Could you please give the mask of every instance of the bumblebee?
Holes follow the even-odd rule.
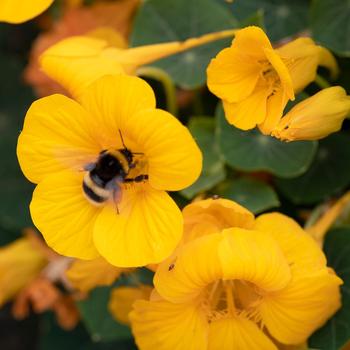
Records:
[[[101,151],[96,162],[88,164],[85,168],[87,172],[84,177],[82,186],[84,194],[91,203],[95,205],[101,205],[112,197],[116,203],[121,195],[121,183],[141,182],[148,179],[148,175],[139,175],[134,178],[128,178],[131,169],[135,168],[136,164],[134,157],[134,155],[142,153],[132,153],[125,145],[121,133],[120,134],[122,142],[124,148],[120,149],[111,149]]]

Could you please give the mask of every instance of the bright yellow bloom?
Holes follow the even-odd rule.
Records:
[[[141,285],[137,287],[125,286],[116,288],[112,290],[108,307],[109,310],[115,319],[119,322],[123,324],[130,325],[129,314],[132,310],[133,303],[137,300],[148,300],[152,291],[152,287],[147,285]]]
[[[277,49],[273,49],[269,39],[260,28],[252,26],[238,31],[230,47],[223,50],[212,60],[207,69],[208,81],[208,86],[211,92],[222,99],[226,117],[229,123],[243,130],[251,129],[257,126],[265,134],[270,134],[282,117],[284,108],[289,100],[294,100],[294,95],[315,79],[317,66],[322,64],[330,69],[335,76],[337,72],[337,67],[335,59],[326,49],[318,46],[309,38],[299,38]]]
[[[303,343],[315,329],[319,328],[340,306],[340,294],[339,287],[341,281],[326,265],[325,256],[315,242],[292,219],[277,213],[262,215],[249,224],[250,228],[234,227],[224,229],[219,232],[206,234],[189,241],[178,249],[175,254],[160,264],[154,279],[155,289],[149,301],[142,300],[136,301],[130,316],[133,332],[140,350],[159,349],[193,350],[198,349],[218,350],[222,349],[277,350],[276,342],[291,345]],[[243,223],[240,209],[237,213],[238,222]],[[200,204],[205,208],[211,203],[207,201]],[[207,213],[206,208],[203,213],[203,224]],[[222,200],[217,200],[218,209]]]
[[[315,140],[323,138],[341,129],[342,122],[346,118],[350,111],[350,97],[343,88],[339,86],[324,89],[294,106],[281,120],[277,126],[272,132],[272,135],[284,141],[309,140]]]
[[[0,21],[2,21],[16,24],[24,22],[33,18],[37,16],[44,11],[52,4],[54,0],[0,0]]]
[[[127,49],[110,41],[110,37],[104,37],[94,38],[87,36],[78,36],[69,38],[61,41],[51,47],[42,54],[40,61],[41,66],[44,72],[50,77],[59,83],[76,98],[80,96],[86,87],[98,78],[107,75],[117,74],[122,71],[128,74],[135,74],[138,67],[148,64],[165,57],[223,38],[234,35],[234,30],[228,30],[204,35],[198,38],[193,38],[180,42],[173,42],[142,46],[133,48]]]
[[[98,286],[107,286],[112,284],[122,273],[127,271],[127,269],[119,268],[114,266],[110,264],[104,259],[101,257],[96,259],[90,260],[78,260],[74,261],[70,267],[66,270],[66,276],[71,285],[76,289],[82,292],[88,292],[92,289]]]
[[[22,238],[4,247],[0,248],[0,305],[2,305],[13,297],[38,275],[47,263],[47,261],[43,253],[34,246],[29,238]]]
[[[177,191],[190,185],[197,179],[201,171],[202,157],[199,149],[189,132],[177,119],[167,112],[155,108],[155,96],[150,86],[140,78],[124,75],[103,77],[90,86],[81,97],[81,104],[61,95],[53,95],[34,102],[27,114],[18,143],[17,152],[21,168],[28,179],[37,184],[30,207],[33,221],[43,235],[48,245],[61,254],[84,259],[93,259],[101,255],[111,264],[121,267],[142,266],[151,263],[158,263],[169,255],[178,243],[182,234],[182,215],[176,204],[165,191]],[[143,175],[145,182],[119,183],[120,189],[114,197],[98,206],[91,204],[83,193],[83,179],[89,166],[96,164],[101,151],[124,149],[121,134],[127,148],[135,154],[135,167],[131,168],[127,175],[131,179]]]

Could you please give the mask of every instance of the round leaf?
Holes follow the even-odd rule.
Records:
[[[83,320],[91,336],[93,341],[104,341],[123,340],[131,338],[131,332],[129,328],[116,322],[108,310],[108,304],[112,287],[102,287],[94,289],[90,294],[89,298],[78,303],[78,306]]]
[[[328,321],[326,325],[310,337],[309,342],[310,348],[318,349],[339,350],[349,341],[350,337],[350,261],[350,228],[335,229],[327,233],[324,248],[327,257],[328,263],[336,272],[339,277],[343,279],[344,283],[341,287],[342,297],[342,306],[332,319]]]
[[[308,11],[309,6],[308,1],[304,0],[236,0],[226,5],[239,20],[245,22],[254,14],[261,10],[264,15],[264,23],[268,35],[272,41],[276,41],[299,32],[308,27]],[[223,4],[223,0],[216,0],[219,1]]]
[[[338,133],[320,141],[318,150],[314,160],[311,166],[307,172],[301,176],[290,180],[282,179],[278,179],[276,182],[278,189],[288,198],[295,203],[300,204],[311,204],[325,199],[343,189],[350,184],[350,139],[349,135],[342,133]]]
[[[308,168],[314,156],[317,146],[317,142],[306,141],[298,142],[289,142],[291,143],[282,142],[272,137],[263,135],[258,130],[244,131],[235,128],[226,121],[221,105],[217,110],[217,134],[221,153],[228,165],[234,168],[246,171],[258,171],[263,170],[282,177],[289,178],[297,176],[305,172]]]
[[[197,37],[207,33],[233,28],[237,26],[237,22],[228,10],[211,0],[177,0],[170,3],[163,0],[151,0],[143,2],[135,19],[131,42],[133,46],[137,46],[172,41],[182,41],[193,37]],[[176,84],[184,88],[191,89],[205,84],[206,80],[206,68],[212,58],[223,48],[230,45],[232,38],[217,41],[158,61],[158,62],[151,64],[164,70],[169,74]]]
[[[226,174],[224,164],[220,156],[218,146],[215,140],[214,134],[215,130],[215,119],[208,117],[193,117],[189,123],[189,129],[201,149],[203,156],[203,166],[201,175],[195,183],[181,192],[181,194],[190,199],[195,195],[199,193],[210,189],[221,181],[225,179]]]
[[[272,208],[276,207],[280,205],[277,195],[272,187],[261,181],[251,178],[241,178],[239,179],[234,179],[224,184],[220,189],[218,193],[224,198],[227,198],[237,202],[251,211],[256,214]]]
[[[342,55],[350,56],[350,25],[349,27],[350,10],[349,1],[345,0],[315,0],[312,2],[311,13],[311,27],[313,36],[319,43],[332,50]]]

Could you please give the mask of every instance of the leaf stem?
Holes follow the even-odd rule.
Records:
[[[163,70],[159,68],[148,66],[142,67],[137,70],[137,75],[141,75],[158,81],[163,85],[165,91],[167,103],[167,110],[172,114],[176,116],[178,112],[176,97],[176,88],[173,82],[168,74]]]
[[[315,79],[315,83],[321,88],[322,88],[322,89],[331,87],[331,85],[326,79],[321,76],[317,74]]]

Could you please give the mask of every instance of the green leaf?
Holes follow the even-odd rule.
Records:
[[[29,213],[29,203],[31,198],[33,187],[23,176],[18,164],[16,154],[16,146],[18,136],[23,124],[23,120],[27,109],[34,98],[29,88],[23,85],[21,75],[22,75],[23,67],[19,61],[14,57],[10,56],[0,56],[1,75],[0,96],[0,139],[1,163],[0,176],[2,180],[2,184],[0,188],[0,225],[6,229],[15,230],[23,229],[23,227],[32,225]]]
[[[92,291],[87,299],[78,303],[78,306],[83,320],[92,338],[95,342],[104,341],[104,342],[118,340],[126,340],[132,338],[130,328],[115,321],[108,309],[110,294],[112,287],[100,287],[102,288],[97,288]]]
[[[228,165],[236,169],[247,171],[266,171],[279,176],[289,178],[297,176],[305,172],[308,168],[314,156],[317,146],[317,142],[304,141],[302,142],[289,142],[291,143],[282,142],[272,137],[261,134],[258,130],[246,131],[239,130],[231,125],[226,121],[222,107],[220,105],[216,112],[217,118],[217,132],[221,153]]]
[[[197,37],[207,33],[233,28],[237,26],[237,22],[228,10],[211,0],[178,0],[169,2],[162,0],[150,0],[143,2],[135,19],[131,41],[132,46],[137,46],[172,41],[182,41],[192,37]],[[232,38],[217,41],[161,60],[151,64],[164,70],[169,74],[176,84],[184,88],[191,89],[205,84],[206,80],[206,68],[212,58],[223,48],[230,45]]]
[[[243,177],[245,178],[234,179],[227,182],[222,185],[218,191],[219,195],[224,198],[230,199],[237,202],[251,211],[256,214],[269,209],[280,206],[279,200],[275,192],[272,187],[261,181],[247,177]]]
[[[80,324],[72,330],[68,331],[63,330],[58,324],[52,312],[43,314],[40,320],[40,325],[41,335],[39,339],[39,343],[38,350],[61,350],[63,349],[68,350],[85,350],[86,348],[91,342],[90,338],[84,327]]]
[[[342,300],[342,307],[335,315],[324,327],[313,334],[309,341],[309,347],[322,350],[339,350],[349,341],[350,337],[350,253],[350,228],[335,229],[327,233],[324,246],[325,254],[326,254],[329,266],[333,267],[337,274],[345,283],[341,286]]]
[[[287,198],[297,204],[311,204],[325,199],[330,196],[335,194],[345,188],[350,184],[350,138],[348,134],[342,133],[337,133],[326,138],[320,141],[318,150],[314,160],[311,166],[307,172],[301,176],[290,180],[280,179],[276,181],[277,187]]]
[[[215,140],[215,122],[214,118],[208,117],[192,117],[189,123],[189,129],[201,149],[203,156],[203,166],[202,173],[198,180],[191,186],[181,191],[181,194],[190,199],[195,195],[199,193],[210,189],[221,181],[225,179],[226,176],[224,164],[220,156],[218,146]]]
[[[350,28],[349,24],[350,12],[350,4],[348,0],[315,0],[312,2],[311,13],[311,27],[313,36],[317,42],[341,55],[350,56]]]
[[[231,3],[226,3],[226,6],[230,8],[235,17],[244,23],[258,11],[262,11],[264,15],[264,25],[268,35],[272,41],[275,41],[297,33],[307,28],[308,26],[308,18],[309,4],[307,0],[239,0],[235,0]],[[216,0],[221,3],[224,4],[224,0]]]

